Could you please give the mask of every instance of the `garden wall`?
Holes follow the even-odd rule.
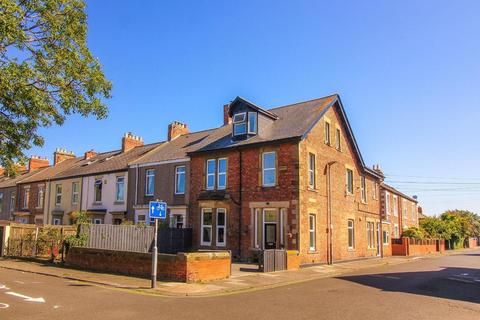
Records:
[[[203,282],[227,278],[231,275],[231,257],[229,252],[223,251],[216,252],[203,252],[168,254],[158,254],[157,279],[162,280],[184,282]],[[148,278],[151,276],[151,254],[145,253],[74,247],[69,249],[66,259],[66,264],[74,267],[98,271],[133,275]]]
[[[443,240],[420,240],[409,238],[404,238],[400,239],[395,239],[395,241],[392,241],[392,255],[403,256],[416,256],[429,254],[443,251],[442,249],[444,245]]]

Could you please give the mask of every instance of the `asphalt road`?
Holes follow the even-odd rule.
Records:
[[[386,266],[340,276],[336,278],[328,278],[272,289],[211,298],[165,298],[128,292],[45,276],[0,269],[0,319],[140,319],[258,319],[390,319],[456,319],[480,319],[480,251],[439,258],[419,259],[412,262],[394,266]]]

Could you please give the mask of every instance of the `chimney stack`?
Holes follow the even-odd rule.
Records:
[[[143,138],[134,135],[130,132],[127,133],[125,133],[123,138],[122,139],[122,152],[126,152],[138,146],[142,146],[144,144]]]
[[[225,104],[223,107],[223,113],[224,125],[228,125],[228,124],[232,123],[232,118],[229,116],[230,104]]]
[[[28,164],[29,172],[31,172],[37,170],[37,169],[49,166],[49,161],[47,158],[38,156],[31,156],[29,160],[29,166]]]
[[[87,160],[93,157],[98,153],[93,150],[95,149],[91,149],[87,151],[84,154],[84,160]]]
[[[177,121],[176,121],[168,125],[168,141],[171,141],[180,136],[189,133],[189,130],[187,125],[179,122]]]
[[[379,174],[383,176],[384,176],[384,174],[379,165],[377,164],[375,165],[373,165],[373,170]]]
[[[71,151],[67,151],[66,149],[62,148],[57,148],[54,153],[54,165],[56,165],[61,162],[65,160],[75,158],[75,154]]]

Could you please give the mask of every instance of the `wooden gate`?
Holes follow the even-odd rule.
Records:
[[[277,271],[286,270],[286,250],[279,250],[273,249],[271,250],[264,250],[262,255],[263,259],[260,262],[260,269],[264,272],[272,272]]]

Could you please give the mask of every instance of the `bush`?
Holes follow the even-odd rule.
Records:
[[[416,239],[420,239],[419,240],[424,238],[424,236],[423,231],[416,227],[411,227],[406,230],[403,231],[402,236],[405,237]]]

